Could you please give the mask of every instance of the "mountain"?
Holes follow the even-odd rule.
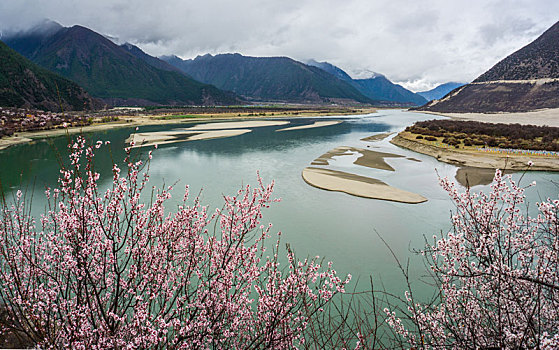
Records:
[[[353,79],[359,91],[363,93],[366,96],[374,99],[378,99],[391,102],[395,102],[402,105],[413,106],[411,105],[419,106],[424,104],[428,101],[424,97],[412,92],[397,84],[393,83],[383,75],[377,75],[367,79]]]
[[[498,63],[471,83],[455,90],[440,100],[435,100],[419,109],[428,111],[465,113],[470,112],[522,112],[546,108],[559,108],[559,21],[533,42],[513,53]]]
[[[19,107],[55,111],[66,110],[76,110],[93,109],[95,102],[87,93],[87,92],[75,83],[48,71],[36,65],[0,41],[0,106],[7,107]]]
[[[135,55],[142,55],[137,52],[133,54],[101,35],[87,28],[80,26],[75,26],[68,28],[63,27],[48,33],[43,32],[21,33],[8,37],[6,43],[42,67],[59,74],[83,86],[91,95],[104,99],[107,103],[116,105],[129,104],[141,105],[160,104],[174,105],[179,104],[229,104],[238,103],[238,98],[231,93],[222,91],[210,85],[201,83],[176,71],[161,69],[154,66],[153,59],[151,64],[147,63],[149,59],[147,54],[141,59]],[[160,65],[167,66],[162,61]]]
[[[21,32],[8,32],[3,34],[2,39],[6,44],[19,53],[28,58],[33,57],[46,40],[64,28],[63,26],[56,22],[49,20],[44,20],[31,28]]]
[[[452,82],[448,82],[437,86],[430,90],[420,92],[416,93],[424,97],[428,101],[433,101],[431,100],[439,99],[443,97],[453,90],[457,88],[465,85],[465,83]]]
[[[399,85],[393,83],[382,74],[374,73],[369,79],[353,79],[343,70],[327,62],[318,62],[314,60],[309,60],[308,64],[319,68],[343,80],[348,82],[360,92],[367,97],[376,101],[382,101],[385,103],[411,106],[412,105],[416,106],[425,104],[428,101],[423,97],[408,90]]]
[[[309,103],[373,103],[373,101],[359,92],[349,83],[335,77],[323,70],[316,67],[307,65],[286,57],[250,57],[237,54],[220,54],[215,56],[208,54],[191,60],[183,60],[175,56],[165,56],[161,58],[170,64],[180,69],[193,78],[208,84],[212,84],[223,90],[232,91],[248,99],[260,101],[273,101]]]
[[[308,65],[317,67],[333,75],[342,80],[349,82],[353,82],[353,79],[344,71],[338,67],[327,62],[319,62],[313,59],[310,60],[306,62]]]
[[[134,45],[129,43],[124,44],[120,46],[131,54],[138,58],[142,60],[146,63],[155,68],[167,71],[176,72],[183,74],[183,72],[179,69],[160,59],[156,57],[151,56],[146,53],[138,47]]]

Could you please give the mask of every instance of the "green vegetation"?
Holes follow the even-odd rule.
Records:
[[[229,104],[238,102],[236,96],[230,92],[221,91],[213,86],[201,83],[178,72],[162,70],[154,67],[129,53],[124,49],[102,36],[84,27],[75,26],[60,30],[48,40],[31,50],[28,58],[41,66],[59,74],[81,85],[93,96],[106,99],[130,100],[135,104],[143,104],[147,101],[170,105],[183,104],[187,105],[192,104],[200,105],[205,104]]]
[[[416,135],[415,139],[423,139],[427,141],[438,141],[444,144],[458,148],[473,147],[495,147],[508,149],[559,151],[559,128],[553,127],[515,124],[502,124],[484,123],[472,121],[442,120],[430,120],[415,123],[413,126],[406,127],[406,131]]]
[[[250,57],[237,54],[222,54],[214,56],[208,55],[191,60],[185,60],[173,59],[168,62],[199,81],[214,85],[221,89],[259,100],[305,102],[311,101],[322,102],[329,99],[346,99],[366,103],[372,103],[373,101],[361,93],[349,83],[339,79],[327,72],[317,67],[309,66],[286,57]]]
[[[120,120],[118,116],[105,116],[100,119],[100,123],[106,123],[115,121],[119,121]]]
[[[19,54],[0,41],[0,106],[9,107],[27,107],[53,111],[60,111],[60,107],[66,110],[80,110],[92,108],[92,100],[80,86],[62,77],[36,65]]]

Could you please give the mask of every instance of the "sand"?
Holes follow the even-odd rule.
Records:
[[[129,144],[133,140],[135,144],[133,148],[168,144],[173,143],[200,140],[212,139],[236,136],[251,132],[251,129],[214,130],[206,131],[190,131],[187,129],[177,129],[169,131],[146,133],[139,133],[131,134],[129,138],[126,140]]]
[[[303,170],[302,175],[305,182],[314,187],[326,190],[341,192],[360,197],[406,203],[415,204],[427,201],[427,199],[421,195],[406,191],[390,186],[383,182],[377,179],[362,176],[333,170],[312,167],[308,167]]]
[[[479,168],[511,170],[530,170],[553,171],[559,171],[559,157],[553,157],[518,155],[493,154],[469,150],[437,147],[433,145],[427,144],[411,138],[407,132],[402,132],[389,141],[393,144],[413,151],[434,157],[440,161],[455,165]],[[532,166],[528,167],[529,161],[533,162]]]
[[[226,122],[220,122],[200,124],[193,126],[184,130],[221,130],[230,129],[253,128],[259,127],[274,126],[285,125],[291,123],[288,121],[259,120],[253,121]]]
[[[495,169],[482,168],[464,167],[460,167],[456,173],[455,178],[462,186],[467,187],[472,187],[480,185],[487,185],[492,183],[494,178],[495,173]],[[511,173],[507,171],[506,173]]]
[[[236,136],[251,132],[251,128],[282,125],[289,124],[289,121],[282,121],[248,120],[250,121],[226,122],[222,122],[199,124],[192,127],[159,132],[141,133],[132,134],[126,141],[128,142],[135,141],[134,147],[141,147],[152,146],[156,144],[160,145],[172,143],[220,138]]]
[[[12,137],[8,137],[0,139],[0,150],[7,148],[14,145],[20,144],[27,143],[32,141],[32,139],[27,137],[13,136]]]
[[[380,141],[394,134],[394,132],[390,132],[388,133],[383,133],[366,137],[361,139],[361,141],[372,142]]]
[[[524,125],[531,125],[559,127],[559,108],[557,109],[547,109],[530,112],[506,113],[444,113],[417,111],[417,112],[446,116],[454,119],[463,120],[469,120],[483,122],[512,124],[516,123]]]
[[[404,156],[395,154],[372,151],[359,148],[345,146],[341,146],[333,149],[322,155],[313,161],[310,165],[329,165],[329,161],[334,157],[339,156],[351,155],[357,153],[361,154],[361,156],[355,160],[353,164],[359,165],[372,168],[391,171],[395,171],[390,165],[385,162],[384,158],[403,158]]]
[[[279,132],[284,131],[289,131],[305,129],[323,127],[334,125],[341,123],[341,121],[318,121],[312,124],[299,126],[285,128],[277,130],[275,130]]]
[[[31,142],[35,139],[39,139],[62,136],[66,134],[77,134],[90,132],[107,130],[115,128],[132,126],[124,122],[110,122],[112,123],[95,124],[87,126],[54,129],[37,131],[19,132],[15,133],[14,136],[0,138],[0,150],[7,148],[14,145]]]

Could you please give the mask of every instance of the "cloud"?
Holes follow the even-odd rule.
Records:
[[[416,90],[427,89],[446,81],[471,81],[498,61],[534,39],[557,20],[553,15],[559,12],[559,2],[552,0],[458,0],[454,1],[432,0],[412,2],[408,0],[236,0],[208,0],[204,1],[182,0],[105,0],[87,1],[65,0],[21,0],[0,2],[0,30],[21,29],[48,17],[66,26],[80,24],[106,35],[136,44],[152,55],[176,54],[186,59],[204,53],[239,52],[246,55],[263,56],[287,56],[301,60],[313,58],[334,63],[351,74],[368,71],[380,72],[392,80]]]

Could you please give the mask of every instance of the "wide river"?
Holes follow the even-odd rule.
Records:
[[[419,279],[425,272],[421,257],[412,251],[423,246],[424,238],[450,230],[449,217],[453,207],[447,195],[438,185],[438,176],[454,177],[458,168],[438,161],[434,158],[403,149],[389,143],[388,139],[373,143],[359,140],[375,134],[398,131],[418,120],[433,119],[432,115],[395,110],[381,110],[373,114],[352,116],[285,119],[291,122],[290,126],[310,124],[317,120],[343,120],[338,125],[281,132],[274,131],[287,126],[256,127],[249,133],[234,137],[178,143],[160,147],[155,151],[151,166],[151,178],[154,184],[171,184],[177,182],[174,198],[180,199],[185,184],[189,184],[194,195],[202,190],[202,202],[214,208],[222,206],[222,194],[232,194],[244,184],[255,184],[258,170],[265,182],[275,180],[275,196],[282,199],[265,212],[264,223],[272,222],[275,231],[282,231],[282,241],[290,244],[299,257],[319,255],[332,262],[339,273],[349,273],[365,282],[369,275],[388,289],[397,292],[403,288],[403,280],[389,251],[378,236],[382,236],[402,262],[410,261],[410,271],[417,288],[422,289]],[[336,157],[328,168],[376,178],[401,189],[421,194],[429,200],[421,204],[406,204],[355,197],[344,193],[321,190],[310,186],[303,181],[300,173],[316,158],[337,146],[350,146],[412,157],[422,162],[413,161],[405,158],[389,158],[385,160],[396,170],[394,172],[364,167],[352,164],[357,156]],[[54,186],[59,173],[55,147],[64,155],[66,137],[12,147],[0,152],[0,179],[6,193],[21,187],[34,188],[34,213],[43,210],[45,202],[42,193],[45,186]],[[532,205],[544,197],[558,198],[559,173],[527,172],[522,180],[523,185],[535,180],[538,186],[527,191],[528,200]],[[135,129],[121,128],[87,135],[93,140],[111,140],[113,159],[122,159],[125,140]],[[111,163],[109,152],[99,154],[97,168],[106,175]],[[140,127],[140,132],[161,131],[184,126],[173,125]],[[488,185],[479,185],[474,190],[487,191]],[[512,176],[517,179],[523,174],[517,173]]]

